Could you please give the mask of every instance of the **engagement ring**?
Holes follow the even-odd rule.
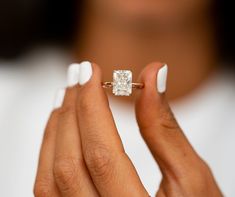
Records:
[[[114,95],[119,96],[127,96],[131,95],[132,91],[132,89],[141,89],[145,86],[144,85],[143,83],[132,83],[132,72],[129,70],[114,70],[113,73],[113,82],[102,82],[102,87],[107,88],[112,88],[112,91]]]

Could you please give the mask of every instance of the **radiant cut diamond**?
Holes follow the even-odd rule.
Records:
[[[128,70],[114,70],[113,75],[113,94],[115,94],[117,96],[129,96],[132,92],[132,72]]]

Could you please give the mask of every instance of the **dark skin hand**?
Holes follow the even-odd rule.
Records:
[[[80,196],[89,197],[98,196],[111,197],[149,196],[149,195],[140,180],[134,166],[126,154],[116,128],[105,91],[101,86],[102,77],[100,68],[96,64],[92,64],[93,75],[89,81],[82,86],[78,85],[71,88],[67,88],[65,98],[62,107],[53,111],[48,122],[43,139],[34,191],[35,197],[76,197]],[[140,76],[139,81],[145,84],[145,88],[139,91],[136,100],[136,116],[140,131],[152,154],[160,168],[162,175],[162,181],[155,196],[159,197],[221,197],[222,195],[209,168],[193,149],[174,117],[169,106],[164,94],[159,94],[156,89],[156,77],[158,70],[162,67],[162,63],[152,63],[145,67]]]

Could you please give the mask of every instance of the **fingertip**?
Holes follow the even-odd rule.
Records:
[[[87,61],[82,61],[84,62],[80,63],[80,71],[79,80],[79,84],[81,87],[84,86],[90,86],[92,84],[100,83],[102,78],[102,75],[101,68],[95,63]]]
[[[140,92],[138,96],[139,97],[148,97],[152,98],[157,97],[161,97],[161,94],[165,92],[166,88],[167,67],[166,64],[158,62],[153,62],[149,64],[144,68],[139,77],[139,81],[142,83],[144,83],[144,88]]]
[[[96,107],[93,105],[97,105],[97,103],[108,103],[107,99],[107,95],[106,95],[104,90],[102,86],[102,72],[100,67],[95,63],[91,63],[92,69],[92,75],[89,81],[85,84],[79,87],[77,103],[78,103],[78,108],[83,109],[87,109],[88,104],[90,106]]]
[[[139,80],[142,82],[148,83],[147,84],[147,85],[152,81],[156,79],[156,75],[158,71],[164,64],[160,62],[153,62],[149,64],[145,66],[145,67],[142,71],[139,76]]]
[[[143,70],[140,75],[139,79],[141,83],[144,83],[144,88],[140,91],[139,92],[136,98],[135,107],[137,120],[142,124],[148,124],[148,120],[151,120],[155,111],[160,109],[162,105],[165,105],[165,98],[164,94],[165,90],[164,82],[166,82],[166,76],[167,67],[162,63],[158,62],[155,62],[148,64]]]

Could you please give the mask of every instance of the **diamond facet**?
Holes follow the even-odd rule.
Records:
[[[117,96],[129,96],[132,92],[132,72],[128,70],[114,70],[113,75],[113,94],[115,94]]]

